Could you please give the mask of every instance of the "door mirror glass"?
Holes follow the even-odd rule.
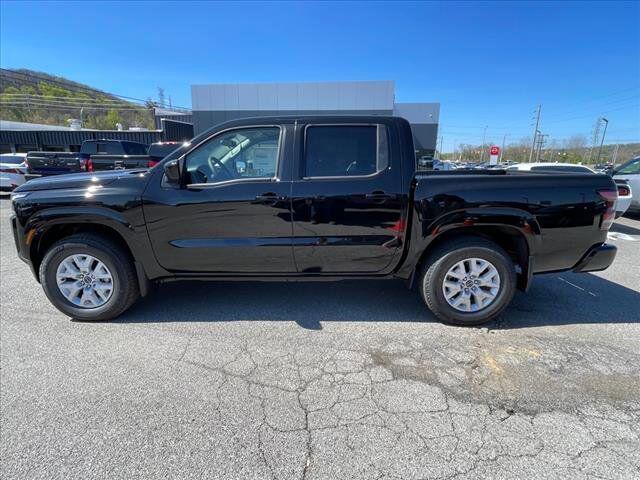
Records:
[[[164,171],[167,183],[178,185],[180,184],[180,177],[181,179],[180,170],[180,163],[178,159],[175,159],[168,162],[164,165]]]

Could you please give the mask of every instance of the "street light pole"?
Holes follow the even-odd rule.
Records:
[[[536,119],[536,123],[534,129],[534,133],[531,148],[530,150],[529,163],[531,163],[536,142],[537,139],[539,123],[541,111],[541,105],[538,105]]]
[[[601,141],[600,147],[598,153],[597,162],[595,163],[599,163],[599,161],[603,145],[605,137],[608,124],[608,119],[602,117],[602,121],[606,122],[605,123],[605,125],[603,135]]]
[[[507,135],[508,134],[504,134],[503,137],[502,146],[498,163],[502,163],[502,160],[505,146],[505,142]]]

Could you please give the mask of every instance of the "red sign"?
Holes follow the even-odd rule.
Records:
[[[490,149],[490,155],[499,155],[500,149],[498,146],[492,146]]]

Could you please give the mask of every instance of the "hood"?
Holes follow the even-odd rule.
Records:
[[[142,176],[146,176],[147,169],[137,169],[135,170],[112,170],[108,171],[67,174],[43,177],[30,180],[14,190],[16,192],[21,192],[47,190],[84,188],[91,186],[106,186],[123,177]]]

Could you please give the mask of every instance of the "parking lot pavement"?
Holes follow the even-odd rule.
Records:
[[[331,478],[459,478],[640,478],[640,220],[622,218],[610,238],[620,249],[614,265],[604,272],[579,275],[566,273],[537,277],[529,294],[519,293],[505,314],[486,328],[457,328],[438,324],[413,293],[397,282],[367,281],[331,283],[179,283],[164,285],[117,320],[109,323],[74,323],[52,307],[24,264],[16,257],[8,223],[8,202],[0,199],[1,335],[1,475],[3,479],[107,478]]]

